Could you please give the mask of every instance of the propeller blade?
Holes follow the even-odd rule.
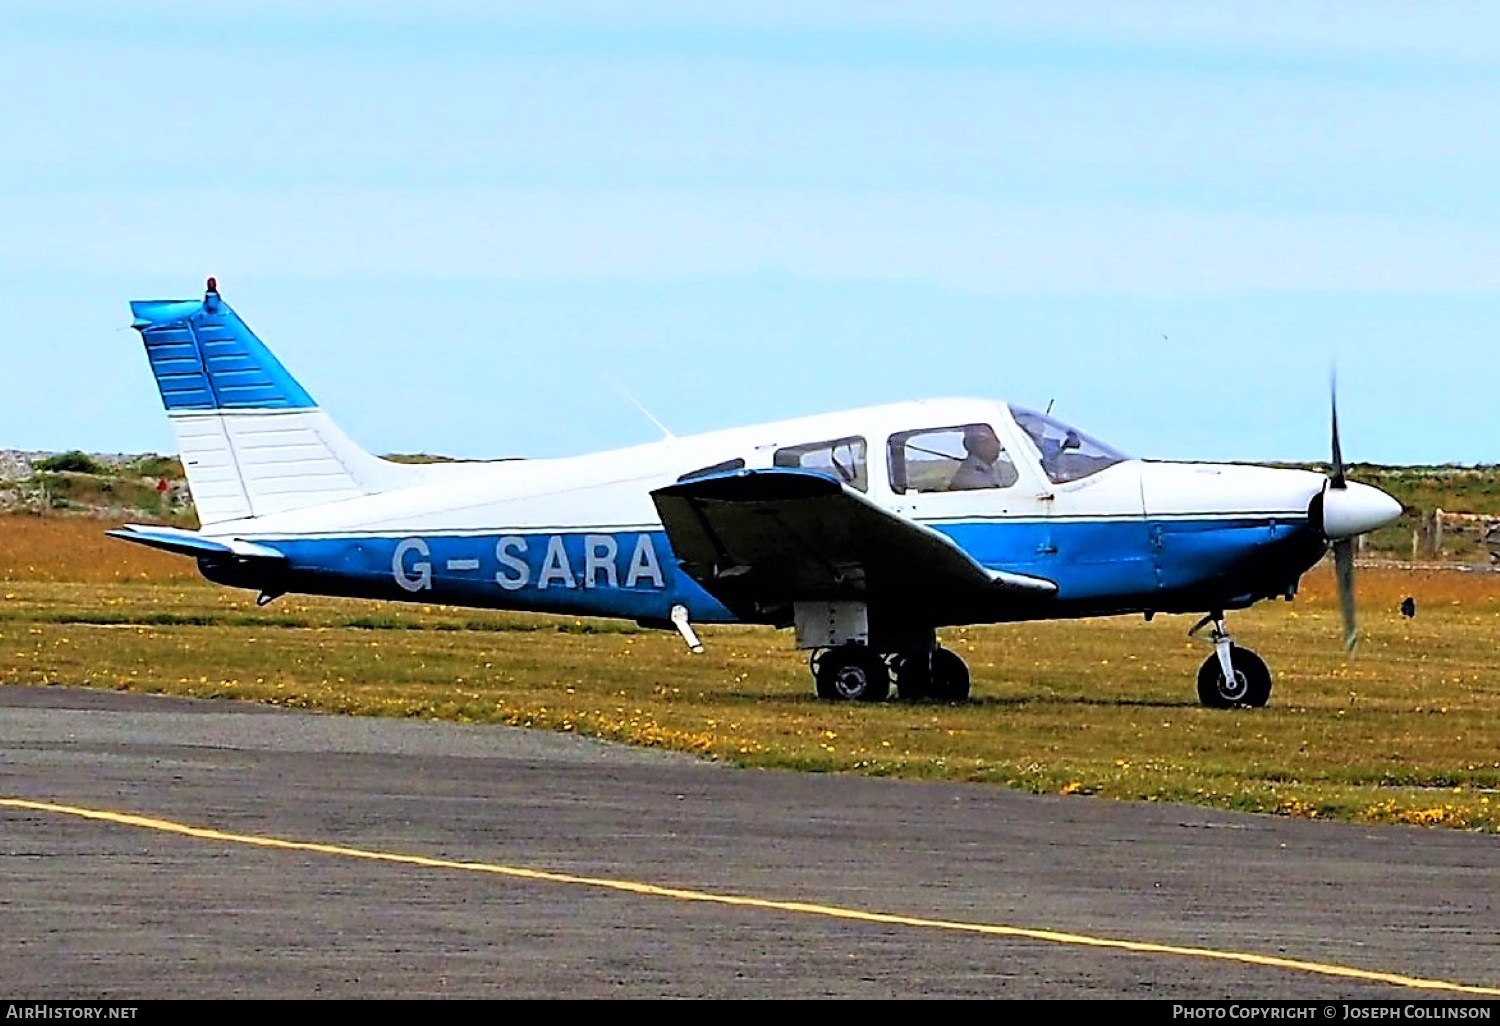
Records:
[[[1331,438],[1332,464],[1330,478],[1331,487],[1338,489],[1345,489],[1347,485],[1341,449],[1337,415],[1336,386],[1336,378],[1331,374],[1330,381],[1331,428]]]
[[[1340,538],[1333,543],[1333,551],[1339,598],[1345,632],[1345,648],[1352,654],[1358,641],[1356,621],[1354,582],[1354,538]]]

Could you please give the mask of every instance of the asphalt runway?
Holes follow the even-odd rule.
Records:
[[[0,978],[6,999],[574,997],[865,998],[1475,999],[1471,991],[1418,989],[1417,982],[1500,989],[1500,838],[1441,830],[1362,827],[1075,797],[1037,798],[990,787],[739,770],[562,735],[505,728],[320,716],[253,706],[69,689],[0,686]]]

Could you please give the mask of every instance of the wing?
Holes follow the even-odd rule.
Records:
[[[972,621],[962,612],[1008,602],[1045,600],[1057,591],[1054,581],[982,567],[944,534],[877,506],[866,497],[819,473],[792,469],[739,470],[673,484],[651,494],[681,568],[736,615],[750,621],[774,620],[794,601],[854,599],[894,611],[903,609],[935,624]]]

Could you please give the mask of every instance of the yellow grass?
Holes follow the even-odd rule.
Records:
[[[103,532],[119,523],[78,516],[15,515],[0,515],[0,578],[37,581],[66,581],[84,583],[137,582],[141,583],[199,579],[194,561],[109,538]]]
[[[943,641],[970,661],[975,700],[965,705],[832,705],[814,700],[804,663],[786,635],[758,627],[705,630],[707,654],[690,656],[676,635],[638,630],[629,624],[289,596],[259,610],[250,596],[199,581],[192,562],[104,538],[98,520],[0,518],[0,682],[81,685],[249,700],[327,711],[502,723],[576,732],[756,766],[984,781],[1042,792],[1148,800],[1176,800],[1289,815],[1500,830],[1500,685],[1494,659],[1500,639],[1500,574],[1389,570],[1360,573],[1363,640],[1357,658],[1345,660],[1330,574],[1315,570],[1296,603],[1267,603],[1230,618],[1239,640],[1265,656],[1277,678],[1270,708],[1213,712],[1197,705],[1192,676],[1210,648],[1183,636],[1191,618],[1124,619],[1010,625],[945,631]],[[1397,606],[1408,593],[1419,603],[1415,620],[1401,618]]]

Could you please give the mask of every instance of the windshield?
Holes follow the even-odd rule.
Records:
[[[1039,450],[1043,469],[1051,482],[1058,484],[1083,479],[1127,459],[1126,455],[1062,422],[1043,414],[1023,408],[1012,406],[1011,411],[1016,422],[1027,434]]]

